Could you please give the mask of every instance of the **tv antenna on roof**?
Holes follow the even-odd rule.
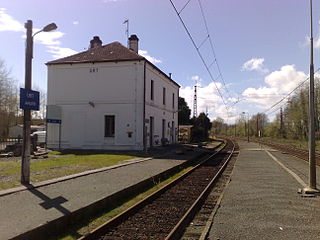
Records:
[[[127,19],[122,23],[125,24],[126,24],[126,32],[125,30],[127,37],[127,41],[129,37],[129,19]]]

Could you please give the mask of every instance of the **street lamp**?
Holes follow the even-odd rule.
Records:
[[[41,32],[48,32],[57,29],[56,23],[52,23],[46,26],[42,29],[34,34],[32,34],[32,30],[33,24],[31,20],[29,20],[25,23],[26,33],[26,42],[25,65],[25,90],[31,90],[32,84],[32,69],[33,47],[33,37],[37,34]],[[23,137],[22,156],[21,179],[21,184],[30,184],[30,136],[31,130],[30,132],[31,120],[31,110],[25,108],[23,118]]]
[[[319,194],[320,192],[316,187],[316,170],[315,147],[315,111],[314,106],[315,108],[314,99],[314,74],[313,51],[313,19],[312,0],[310,0],[310,73],[309,96],[309,115],[308,113],[309,123],[308,141],[309,149],[309,186],[303,189],[303,193],[306,194]]]
[[[245,114],[243,115],[247,114],[247,142],[249,142],[249,113],[247,112],[246,114],[246,112],[242,112],[242,114]]]

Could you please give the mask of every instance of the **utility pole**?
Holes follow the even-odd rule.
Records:
[[[247,126],[248,124],[247,133],[247,141],[249,144],[249,128],[250,130],[249,125],[249,113],[248,116],[248,122]]]
[[[259,137],[259,114],[258,112],[256,119],[256,136]]]
[[[315,114],[314,108],[315,104],[314,103],[314,74],[313,51],[313,19],[312,0],[310,0],[310,73],[309,96],[309,116],[308,114],[309,122],[309,131],[308,136],[309,142],[308,140],[309,150],[309,186],[303,189],[303,193],[306,194],[319,194],[320,192],[316,187],[316,170],[315,147],[315,117],[314,112]]]
[[[30,137],[31,129],[30,131],[31,123],[31,110],[24,110],[23,121],[23,136],[22,157],[21,180],[21,184],[29,184],[30,182]],[[33,43],[32,30],[33,24],[31,20],[29,20],[25,23],[26,33],[26,45],[25,68],[25,89],[31,90],[32,62],[32,47]]]
[[[280,109],[280,135],[283,139],[284,135],[283,122],[283,115],[282,106]]]
[[[33,47],[33,37],[37,34],[41,32],[48,32],[56,29],[57,27],[55,23],[49,24],[34,34],[32,32],[33,24],[31,20],[29,20],[25,23],[26,33],[26,41],[25,64],[25,90],[31,93],[32,83],[32,69]],[[30,184],[30,144],[31,140],[30,138],[31,128],[30,130],[31,124],[31,109],[22,108],[24,109],[23,120],[23,139],[22,152],[22,156],[21,163],[22,161],[21,172],[21,184]],[[35,110],[40,110],[38,109],[32,109]],[[21,102],[21,95],[20,100]]]

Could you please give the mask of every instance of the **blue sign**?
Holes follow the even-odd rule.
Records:
[[[40,99],[38,91],[29,90],[29,89],[20,88],[20,108],[24,110],[39,110],[39,99]]]
[[[47,123],[57,123],[61,124],[61,120],[55,119],[47,119]]]

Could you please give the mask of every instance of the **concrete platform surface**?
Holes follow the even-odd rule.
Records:
[[[101,199],[153,176],[182,163],[200,154],[200,151],[195,151],[187,152],[183,155],[176,155],[174,151],[170,152],[163,151],[167,154],[162,158],[157,158],[129,165],[111,169],[101,172],[71,179],[53,184],[28,190],[21,191],[0,197],[0,240],[8,239],[30,230],[48,222],[70,213]]]
[[[236,239],[272,239],[309,240],[320,239],[320,196],[311,198],[302,197],[297,192],[298,188],[301,188],[308,183],[308,163],[291,156],[254,143],[239,142],[240,152],[231,177],[231,181],[225,190],[224,195],[219,208],[213,220],[213,224],[210,231],[209,236],[209,240]],[[319,178],[319,168],[317,168]]]

